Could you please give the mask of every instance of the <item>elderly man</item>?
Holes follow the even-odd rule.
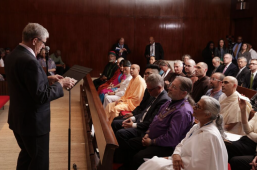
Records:
[[[131,66],[131,70],[130,73],[132,77],[132,79],[129,84],[127,89],[124,95],[118,100],[116,102],[110,103],[106,106],[105,111],[106,115],[109,120],[110,123],[112,123],[113,119],[118,116],[121,111],[132,111],[139,105],[142,100],[146,86],[145,80],[139,75],[140,68],[138,65],[134,64]]]
[[[40,170],[49,170],[49,148],[50,116],[50,101],[54,100],[63,96],[63,88],[71,88],[75,82],[69,78],[63,78],[62,76],[54,75],[47,77],[43,69],[40,65],[36,58],[36,56],[44,46],[49,35],[48,31],[42,26],[36,23],[29,23],[24,29],[22,33],[22,42],[7,56],[5,63],[5,68],[10,96],[10,105],[8,118],[9,128],[13,130],[14,135],[21,150],[19,156],[16,169],[19,170],[31,169]],[[49,81],[54,83],[49,87]]]
[[[223,70],[223,65],[221,65],[220,61],[221,63],[220,57],[215,57],[212,59],[213,69],[211,72],[211,75],[210,76],[216,72],[222,72]]]
[[[124,43],[125,41],[126,40],[122,37],[118,40],[120,41],[112,46],[112,51],[115,51],[117,56],[122,57],[126,60],[127,58],[127,54],[131,53],[130,52],[130,49],[127,47],[129,46]]]
[[[147,60],[147,63],[149,63],[149,60],[151,56],[154,56],[156,60],[159,60],[164,59],[164,52],[162,47],[160,43],[156,43],[153,37],[151,37],[150,36],[149,41],[150,44],[146,46],[145,51],[145,56]]]
[[[146,107],[138,114],[125,120],[114,120],[112,124],[113,131],[115,132],[117,140],[119,144],[119,149],[115,151],[117,152],[114,154],[118,157],[121,157],[121,155],[126,154],[126,146],[128,146],[128,140],[131,138],[139,137],[143,137],[144,136],[146,131],[151,123],[154,117],[158,112],[161,106],[170,99],[167,93],[164,89],[164,82],[162,78],[159,74],[153,74],[148,77],[146,81],[147,87],[147,89],[150,95],[150,101]]]
[[[224,55],[224,66],[222,72],[225,76],[231,76],[235,77],[238,71],[238,69],[236,65],[232,63],[232,55],[227,53],[227,54]]]
[[[241,113],[240,109],[238,105],[238,99],[240,96],[240,94],[236,91],[237,85],[238,84],[237,79],[231,76],[228,76],[223,79],[222,90],[223,94],[220,96],[219,100],[221,107],[220,113],[223,117],[225,126],[224,127],[226,131],[236,134],[242,135],[244,134],[241,123]],[[252,108],[251,104],[248,101],[247,103],[247,114],[248,116]]]
[[[130,74],[130,70],[131,64],[128,60],[125,60],[123,64],[123,74],[126,75],[126,79],[124,80],[120,83],[120,87],[116,90],[113,92],[108,92],[106,95],[105,93],[103,107],[105,108],[108,104],[114,102],[118,100],[124,95],[126,90],[128,86],[130,81],[131,81],[132,77]]]
[[[250,61],[250,69],[251,71],[246,74],[245,77],[243,84],[243,87],[245,87],[256,91],[257,89],[257,75],[256,77],[257,69],[257,59],[254,59]]]
[[[210,83],[210,79],[206,75],[208,68],[207,64],[203,62],[199,62],[195,67],[195,76],[199,78],[198,79],[194,84],[193,89],[191,93],[191,95],[195,102],[198,102],[203,95],[205,95],[209,88]]]
[[[168,77],[167,75],[164,79],[165,83],[165,87],[164,85],[166,91],[168,91],[169,86],[174,80],[177,76],[184,76],[186,75],[182,72],[183,70],[183,64],[181,60],[175,60],[174,63],[174,73],[170,73]]]
[[[105,67],[101,76],[93,81],[93,82],[95,86],[96,90],[98,90],[98,87],[103,84],[113,76],[115,72],[118,68],[118,65],[114,62],[116,62],[116,53],[114,51],[110,51],[109,54],[109,61],[108,63]]]
[[[194,102],[189,95],[192,89],[192,83],[190,79],[184,77],[178,76],[172,83],[169,89],[169,97],[173,99],[167,102],[160,107],[158,114],[154,118],[147,131],[145,136],[143,138],[141,137],[133,138],[128,141],[127,149],[126,152],[128,152],[126,161],[123,166],[128,166],[129,162],[132,167],[129,169],[136,169],[144,162],[144,158],[151,158],[154,156],[166,156],[172,154],[177,144],[184,138],[186,134],[192,126],[193,120],[192,114],[193,110],[192,106]],[[132,159],[132,163],[130,162]]]
[[[219,98],[222,93],[222,82],[225,76],[221,73],[215,73],[211,76],[210,81],[210,85],[211,89],[208,90],[205,95],[212,97],[219,101]]]
[[[247,74],[249,74],[250,70],[246,67],[247,63],[247,59],[244,57],[239,57],[237,61],[239,70],[238,71],[237,75],[236,73],[236,78],[238,81],[238,85],[241,86],[244,82],[244,80]]]
[[[196,64],[194,60],[193,59],[189,59],[185,61],[185,65],[184,66],[186,75],[184,76],[187,77],[191,79],[193,84],[198,80],[198,77],[195,76],[195,66]]]

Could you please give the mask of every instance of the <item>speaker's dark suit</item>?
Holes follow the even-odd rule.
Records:
[[[157,60],[164,59],[164,52],[162,47],[160,43],[156,43],[155,41],[155,59]],[[151,45],[150,44],[146,46],[145,51],[145,57],[150,56],[150,47]],[[149,58],[147,58],[147,61],[149,61]]]
[[[122,56],[120,57],[123,57],[126,61],[127,57],[127,54],[131,53],[130,52],[130,48],[129,50],[128,45],[124,44],[123,47],[123,48],[127,49],[127,51],[123,51]],[[112,46],[112,51],[116,51],[115,52],[117,55],[117,59],[119,56],[119,50],[116,50],[116,46],[117,47],[119,48],[119,44],[117,43]]]
[[[226,70],[224,74],[226,76],[231,76],[236,77],[237,71],[238,73],[238,67],[234,64],[232,62]],[[225,66],[224,66],[222,71],[222,73],[225,68]]]
[[[245,78],[243,83],[243,87],[248,88],[250,88],[250,82],[251,76],[251,72],[249,72],[249,73],[245,75]],[[257,91],[257,73],[254,78],[252,86],[252,90],[253,90]]]
[[[246,66],[239,74],[237,72],[238,75],[236,77],[238,81],[238,85],[241,86],[243,83],[246,76],[250,71]]]
[[[18,143],[21,148],[21,151],[18,162],[17,169],[28,169],[24,164],[31,164],[29,165],[33,170],[33,165],[37,163],[40,168],[41,164],[44,168],[48,162],[41,163],[47,160],[43,160],[45,155],[41,155],[39,147],[45,152],[41,154],[49,154],[49,142],[50,120],[50,101],[63,96],[63,89],[60,83],[57,82],[51,86],[49,86],[48,79],[43,69],[40,65],[35,56],[25,48],[19,44],[8,56],[5,61],[5,69],[10,95],[10,103],[8,119],[9,127],[14,133]],[[37,146],[41,142],[42,146]],[[21,157],[23,162],[19,162]],[[38,152],[38,154],[33,154],[34,152]],[[25,161],[26,156],[29,158]]]

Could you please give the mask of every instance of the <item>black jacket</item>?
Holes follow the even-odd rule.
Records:
[[[156,43],[155,41],[155,59],[157,60],[164,59],[164,52],[162,47],[160,43]],[[146,46],[145,51],[145,57],[150,56],[150,44]],[[149,61],[149,58],[147,58],[147,61]]]
[[[237,76],[238,72],[240,71],[238,71],[236,75],[237,75],[236,77],[238,81],[238,85],[241,86],[244,82],[244,80],[247,74],[249,74],[250,70],[246,67],[240,72],[239,76],[238,74]]]
[[[63,89],[61,85],[57,82],[50,86],[46,74],[43,69],[40,65],[35,56],[22,46],[19,45],[9,54],[5,61],[5,71],[7,79],[8,87],[10,94],[10,103],[8,119],[9,127],[15,132],[21,135],[42,135],[50,132],[50,101],[58,98],[63,96]]]
[[[123,51],[122,56],[120,57],[123,57],[126,61],[127,57],[127,53],[128,54],[131,52],[129,48],[128,49],[128,45],[124,44],[123,47],[123,48],[127,49],[127,51]],[[116,50],[116,46],[117,47],[119,48],[119,44],[117,43],[113,45],[111,50],[114,51],[115,51],[115,52],[117,56],[118,59],[119,56],[119,50]]]
[[[251,76],[251,72],[249,72],[249,73],[245,75],[244,84],[243,82],[243,87],[248,88],[250,88],[250,82]],[[257,91],[257,73],[254,78],[252,86],[252,90],[253,90]]]
[[[150,101],[143,111],[141,111],[141,113],[137,115],[134,115],[136,119],[137,124],[137,128],[143,130],[147,130],[153,119],[158,112],[160,108],[166,101],[170,100],[170,98],[165,90],[164,89],[153,103],[152,102],[154,99],[155,98],[151,97],[151,102]],[[143,122],[140,122],[141,119],[146,111],[150,105],[151,104],[151,106],[147,112],[143,120]]]
[[[224,74],[226,76],[231,76],[236,77],[237,71],[238,73],[238,67],[234,64],[232,62],[226,70]],[[223,67],[222,73],[225,68],[225,64]]]

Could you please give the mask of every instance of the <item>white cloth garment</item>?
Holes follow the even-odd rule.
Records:
[[[226,148],[223,140],[218,129],[217,128],[214,122],[200,128],[199,123],[193,126],[187,134],[185,138],[177,145],[173,154],[177,154],[180,155],[185,168],[183,169],[186,170],[228,170],[228,157]],[[140,166],[138,170],[173,170],[172,158],[168,159],[154,157],[147,161]]]
[[[4,67],[4,63],[3,59],[0,59],[0,67]]]
[[[251,49],[249,51],[251,54],[251,59],[257,59],[257,54],[255,50]]]
[[[110,103],[115,102],[121,98],[120,96],[115,95],[111,95],[105,94],[103,106],[104,108]]]

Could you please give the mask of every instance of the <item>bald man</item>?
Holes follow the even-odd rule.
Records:
[[[193,84],[198,80],[198,77],[195,76],[195,66],[196,64],[194,60],[193,59],[189,59],[185,61],[185,66],[184,64],[186,75],[184,76],[190,78]]]
[[[149,60],[151,56],[154,56],[156,60],[164,59],[164,52],[162,47],[160,43],[156,43],[153,37],[151,37],[150,36],[149,41],[150,44],[146,46],[145,51],[145,56],[147,60],[147,63],[149,63]]]
[[[198,79],[194,84],[193,89],[191,95],[193,99],[194,99],[196,103],[200,100],[203,95],[205,95],[209,88],[210,84],[210,80],[208,76],[206,76],[206,75],[208,68],[207,64],[203,62],[199,62],[195,67],[195,76],[199,78]]]
[[[121,111],[133,111],[140,103],[144,95],[144,93],[146,86],[145,80],[139,75],[140,69],[140,68],[138,65],[134,64],[131,66],[130,73],[132,77],[132,78],[123,97],[121,97],[118,101],[111,103],[110,103],[106,106],[105,111],[107,118],[108,119],[110,124],[111,124],[114,118],[118,116]]]
[[[228,76],[223,79],[222,88],[222,90],[223,94],[221,95],[219,99],[220,105],[220,113],[223,117],[224,127],[226,131],[230,132],[235,134],[244,135],[244,132],[242,128],[241,121],[241,112],[238,103],[238,97],[242,96],[236,91],[236,90],[238,83],[237,79],[236,78],[231,76]],[[247,119],[252,108],[251,104],[249,102],[245,102],[247,103],[246,111],[247,115]]]

